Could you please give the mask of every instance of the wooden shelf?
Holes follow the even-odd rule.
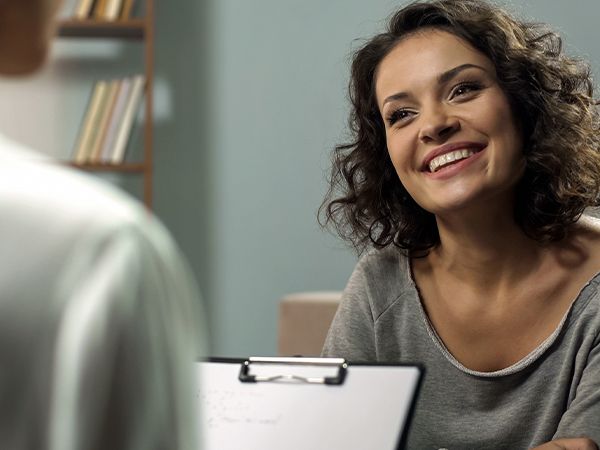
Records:
[[[145,101],[143,132],[143,157],[139,160],[131,163],[111,164],[102,163],[98,164],[67,162],[65,164],[84,171],[93,172],[132,174],[141,176],[143,180],[143,201],[147,208],[151,211],[153,200],[153,136],[154,48],[154,0],[137,0],[144,3],[143,11],[139,13],[144,17],[136,17],[122,20],[108,21],[110,20],[68,18],[59,22],[56,32],[56,37],[69,38],[93,38],[125,39],[138,40],[143,44],[144,64],[144,71],[146,86],[144,91]]]
[[[147,165],[144,163],[128,163],[118,164],[96,163],[94,164],[90,163],[80,164],[72,162],[67,163],[73,167],[83,170],[97,172],[110,172],[133,173],[139,173],[143,174],[147,170]]]
[[[116,21],[104,21],[93,19],[86,20],[68,19],[60,22],[58,27],[57,34],[60,37],[98,38],[136,39],[141,40],[145,38],[146,32],[146,21],[143,19],[132,19]]]

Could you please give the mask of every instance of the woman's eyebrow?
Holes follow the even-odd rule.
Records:
[[[472,68],[476,68],[486,72],[488,71],[485,68],[474,64],[466,63],[453,68],[446,71],[440,74],[437,78],[437,83],[441,85],[446,83],[452,79],[461,72],[467,69]],[[398,92],[387,97],[382,103],[382,107],[387,103],[393,101],[403,99],[409,97],[409,94],[406,92]]]
[[[408,93],[404,92],[399,92],[386,97],[382,104],[382,108],[386,103],[393,101],[398,100],[409,97]]]
[[[467,63],[458,66],[440,74],[438,77],[438,84],[443,84],[449,81],[453,78],[459,73],[467,69],[472,68],[476,68],[486,72],[486,68],[473,64]]]

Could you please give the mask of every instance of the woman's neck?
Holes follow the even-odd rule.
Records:
[[[512,283],[520,279],[534,268],[539,266],[544,247],[526,235],[513,219],[512,214],[506,214],[506,211],[492,210],[488,208],[484,213],[480,212],[469,214],[438,216],[437,223],[440,236],[440,244],[431,252],[429,259],[433,266],[444,270],[457,278],[468,282],[472,285],[493,289],[494,287],[504,283]]]

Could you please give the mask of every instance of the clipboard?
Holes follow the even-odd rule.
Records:
[[[200,432],[204,450],[361,450],[369,449],[388,450],[403,449],[423,376],[424,369],[420,365],[392,364],[349,363],[340,358],[263,358],[253,357],[248,359],[214,358],[199,362],[196,368],[199,381],[198,399],[201,419]]]

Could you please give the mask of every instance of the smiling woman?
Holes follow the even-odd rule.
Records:
[[[351,278],[325,344],[323,355],[363,361],[420,362],[426,366],[427,374],[408,441],[410,449],[449,449],[595,448],[600,439],[600,300],[600,223],[582,215],[587,207],[598,206],[600,190],[600,123],[588,65],[562,53],[560,37],[544,25],[523,22],[483,0],[437,0],[410,4],[392,16],[387,31],[370,39],[354,56],[350,86],[352,142],[336,147],[330,189],[322,208],[325,223],[332,225],[363,254]]]

